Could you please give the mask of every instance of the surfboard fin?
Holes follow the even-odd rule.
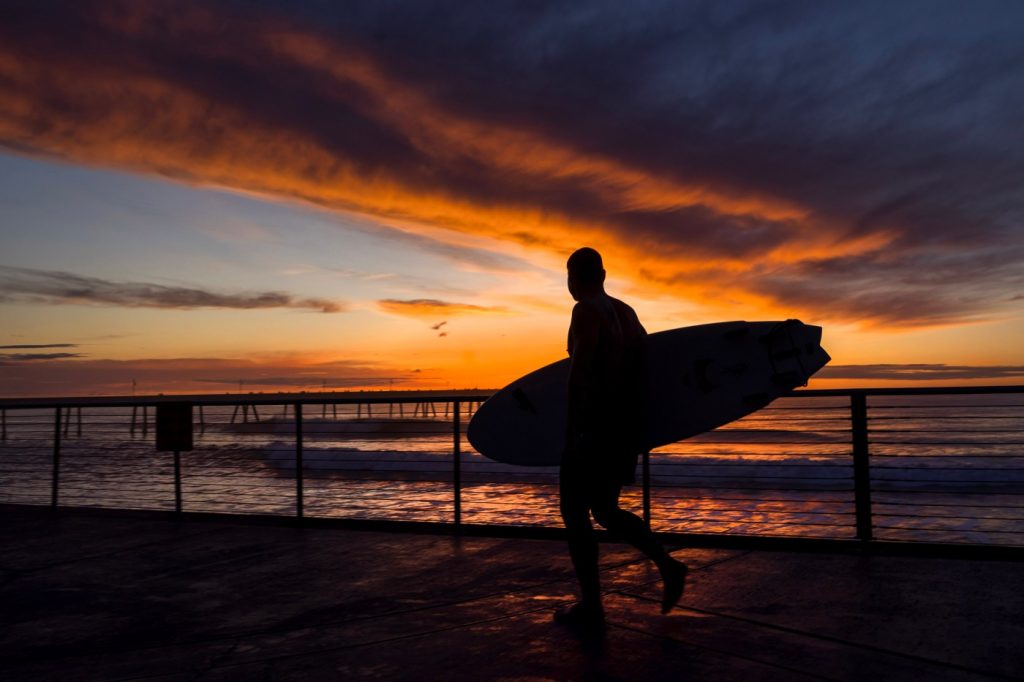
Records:
[[[517,387],[512,394],[519,408],[524,411],[527,411],[533,414],[538,414],[536,408],[522,389]]]

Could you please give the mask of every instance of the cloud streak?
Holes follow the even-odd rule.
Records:
[[[861,365],[829,365],[818,372],[815,378],[858,380],[868,379],[917,381],[954,380],[974,380],[983,379],[1000,380],[1024,378],[1024,365],[1000,365],[986,366],[931,364],[865,364]]]
[[[342,389],[416,386],[419,374],[415,369],[344,360],[313,362],[301,357],[284,356],[271,358],[184,358],[121,360],[101,359],[39,359],[33,362],[7,363],[0,375],[0,397],[95,395],[127,395],[135,391],[141,394],[170,393],[193,393],[237,391],[312,391]]]
[[[56,353],[0,353],[0,365],[5,365],[16,362],[22,362],[45,361],[67,359],[86,357],[80,353],[58,352]]]
[[[54,344],[24,344],[0,345],[0,350],[28,350],[43,349],[66,348],[76,348],[80,344],[66,343],[58,343]]]
[[[452,250],[466,237],[515,242],[550,260],[585,242],[597,246],[641,287],[690,299],[717,311],[769,311],[872,325],[947,325],[1003,314],[1023,285],[1024,145],[1013,114],[1024,106],[1024,45],[1013,28],[1024,21],[1024,8],[1002,4],[996,13],[974,5],[878,2],[840,7],[794,2],[587,4],[572,2],[505,5],[353,2],[345,4],[260,2],[245,11],[182,0],[147,3],[41,1],[14,5],[0,28],[0,144],[14,150],[288,197],[362,214]]]
[[[378,307],[383,311],[394,314],[422,318],[434,318],[451,315],[473,315],[508,314],[508,309],[501,307],[491,307],[432,299],[411,299],[407,300],[393,299],[378,300]],[[440,325],[433,327],[434,330],[440,329]]]
[[[327,299],[298,297],[281,292],[226,293],[191,287],[185,287],[139,282],[118,282],[59,271],[48,271],[0,266],[0,299],[15,302],[82,305],[87,304],[140,308],[155,308],[184,310],[208,308],[245,310],[287,308],[337,314],[345,309],[341,303]]]

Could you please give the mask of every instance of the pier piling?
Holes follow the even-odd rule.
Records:
[[[295,420],[295,466],[296,488],[296,517],[302,520],[304,513],[304,493],[303,434],[302,403],[296,402],[293,409]]]
[[[860,541],[871,541],[873,537],[873,526],[871,506],[871,489],[867,417],[866,396],[862,393],[852,393],[851,398],[851,421],[855,494],[856,536]]]
[[[173,453],[174,461],[174,480],[175,502],[175,512],[181,515],[183,506],[181,471],[181,464],[180,451],[176,450]]]
[[[54,438],[53,441],[52,466],[51,489],[51,508],[57,508],[59,501],[59,484],[60,462],[61,430],[61,426],[62,408],[58,407],[55,410]]]

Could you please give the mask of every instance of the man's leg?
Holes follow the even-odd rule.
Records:
[[[606,476],[596,485],[592,508],[596,520],[616,537],[627,542],[639,550],[654,562],[659,569],[664,583],[664,592],[662,606],[663,613],[668,613],[678,602],[683,592],[687,570],[685,565],[671,557],[640,517],[620,508],[618,503],[622,485],[612,476]]]
[[[590,519],[587,473],[582,463],[575,458],[563,461],[560,471],[560,512],[567,531],[569,553],[581,588],[581,602],[589,607],[599,611],[601,607],[598,566],[598,546]]]
[[[622,486],[613,480],[605,480],[598,486],[593,504],[594,519],[605,528],[618,538],[632,545],[660,566],[668,558],[668,554],[640,517],[621,508],[618,503]]]

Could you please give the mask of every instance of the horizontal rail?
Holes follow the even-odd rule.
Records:
[[[385,404],[450,403],[456,401],[467,403],[482,402],[494,394],[494,390],[474,391],[462,393],[406,392],[398,393],[378,392],[299,393],[251,394],[219,394],[132,396],[47,398],[0,398],[0,409],[14,409],[70,407],[151,407],[161,404],[187,402],[197,406],[241,406],[245,405],[272,406],[293,405],[297,403],[306,405],[357,404]]]
[[[494,394],[494,390],[473,390],[462,391],[395,391],[279,393],[221,394],[209,394],[40,398],[0,398],[0,409],[75,407],[114,407],[151,406],[171,402],[190,402],[197,406],[274,405],[301,403],[309,405],[338,404],[412,404],[422,402],[482,402]],[[1024,394],[1024,385],[991,386],[855,388],[829,389],[799,389],[786,394],[784,398],[804,398],[827,397],[849,398],[853,395],[874,396],[920,396],[953,395]],[[886,408],[890,406],[877,406],[873,409]],[[842,405],[833,409],[845,409]]]

